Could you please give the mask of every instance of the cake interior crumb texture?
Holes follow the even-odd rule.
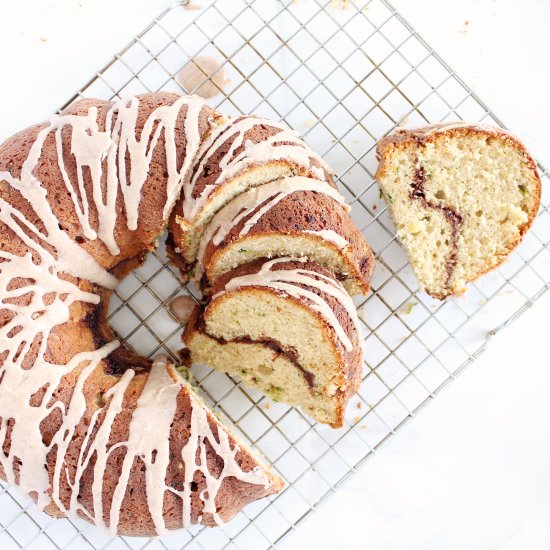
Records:
[[[540,181],[534,162],[520,142],[509,134],[493,128],[469,126],[442,128],[420,130],[400,131],[381,140],[378,149],[380,163],[377,179],[397,231],[397,235],[407,254],[422,289],[438,299],[464,292],[467,283],[499,265],[519,242],[536,215],[540,201]]]
[[[290,163],[273,161],[264,165],[250,167],[244,173],[234,177],[229,183],[219,187],[212,195],[207,207],[202,208],[193,223],[180,216],[176,216],[175,220],[183,234],[181,240],[186,261],[191,264],[195,261],[199,246],[200,239],[213,215],[234,198],[248,189],[285,177],[292,174]]]
[[[334,245],[316,236],[305,233],[299,233],[292,235],[278,234],[274,233],[260,236],[252,235],[240,239],[226,246],[216,257],[210,272],[210,279],[215,280],[225,273],[238,266],[262,258],[273,258],[286,256],[301,257],[309,257],[335,274],[341,274],[343,284],[352,295],[361,294],[367,294],[365,288],[360,286],[352,276],[348,256],[339,251]]]
[[[349,394],[355,393],[360,377],[351,376],[342,369],[342,351],[334,344],[334,338],[320,317],[309,308],[292,299],[255,287],[224,294],[222,298],[214,300],[204,313],[202,330],[197,330],[194,319],[189,323],[184,339],[195,363],[208,365],[243,381],[247,386],[252,387],[274,400],[300,407],[308,415],[320,422],[336,427],[343,426],[345,407]],[[357,345],[353,362],[360,365],[360,349]]]

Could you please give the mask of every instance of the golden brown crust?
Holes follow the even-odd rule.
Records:
[[[164,228],[163,209],[166,199],[166,176],[167,162],[162,133],[152,155],[151,167],[143,187],[139,215],[139,228],[135,231],[128,230],[120,192],[117,201],[117,223],[114,231],[121,251],[118,256],[111,255],[101,240],[89,240],[80,234],[81,227],[60,174],[53,135],[47,138],[35,174],[47,189],[49,203],[61,226],[71,238],[78,243],[103,267],[121,279],[141,262]],[[119,380],[122,373],[129,369],[135,370],[135,374],[124,396],[123,408],[114,421],[109,440],[111,446],[127,440],[130,421],[149,373],[151,362],[120,347],[103,360],[86,380],[83,390],[86,401],[86,410],[69,445],[65,463],[67,476],[61,476],[60,501],[68,508],[73,489],[67,481],[74,478],[80,450],[93,413],[100,408],[103,397]],[[82,290],[97,294],[102,298],[98,306],[77,301],[70,307],[70,321],[53,327],[49,335],[45,359],[54,364],[64,365],[77,353],[98,349],[114,337],[106,319],[107,307],[111,291],[99,288],[88,281],[67,275],[66,279],[72,281]],[[150,536],[157,533],[149,511],[143,465],[136,458],[123,499],[118,534]],[[224,479],[216,500],[221,520],[228,520],[247,503],[280,490],[283,482],[276,475],[267,472],[271,486],[255,485],[231,477]],[[41,124],[20,132],[0,146],[0,170],[18,176],[38,133],[45,125]],[[170,455],[177,458],[188,439],[191,410],[189,388],[183,383],[177,398],[177,410],[170,434]],[[108,526],[110,504],[125,452],[122,446],[112,452],[108,461],[103,484],[104,520]],[[1,180],[0,196],[19,211],[40,230],[44,229],[32,206],[17,191]],[[172,104],[180,96],[164,93],[141,95],[137,127],[138,135],[150,113],[159,106]],[[182,528],[182,500],[171,493],[165,492],[164,515],[167,529]],[[59,389],[52,398],[68,408],[78,377],[86,365],[82,364],[62,379]],[[87,114],[89,107],[97,107],[99,128],[103,130],[110,103],[96,100],[84,100],[74,104],[65,111],[70,114]],[[3,250],[20,256],[31,251],[6,225],[0,223],[0,241]],[[92,489],[93,473],[93,460],[85,471],[78,489],[78,501],[93,514]],[[197,474],[192,502],[192,519],[195,523],[202,514],[202,524],[215,525],[213,515],[201,513],[203,502],[198,497],[204,486],[204,476]],[[59,407],[54,407],[50,415],[39,425],[43,440],[46,446],[63,424]],[[185,154],[186,139],[183,122],[185,109],[181,110],[175,136],[178,167],[182,164]],[[243,447],[235,455],[244,472],[251,471],[259,462]],[[199,130],[201,137],[206,134],[217,114],[205,106],[199,116]],[[184,469],[178,469],[176,460],[167,472],[167,484],[178,488],[183,482]],[[92,227],[97,227],[98,217],[91,195],[92,186],[89,173],[85,171],[84,185],[91,206],[90,219]],[[211,447],[207,460],[213,471],[221,471],[223,461]],[[65,152],[65,162],[70,181],[76,181],[76,164],[71,154]],[[46,467],[51,485],[57,460],[53,450],[48,456]],[[53,501],[46,509],[49,514],[59,517],[65,515]],[[0,311],[0,326],[4,326],[11,318],[5,309]],[[69,144],[71,129],[67,127],[61,132],[64,145]],[[218,429],[213,417],[208,412],[208,422],[215,435]],[[24,358],[31,364],[36,356],[36,350]],[[4,443],[4,453],[10,448],[9,433]],[[28,282],[15,280],[11,284],[25,286]],[[28,299],[24,294],[15,303],[22,304]],[[0,476],[6,480],[6,474],[0,466]],[[229,438],[233,449],[236,443],[231,434]],[[41,395],[32,396],[39,402]],[[64,151],[70,151],[70,146],[65,146]]]
[[[322,240],[320,236],[312,235],[308,231],[332,230],[346,240],[350,244],[343,250],[337,252],[349,269],[348,274],[340,273],[333,274],[340,280],[353,279],[365,295],[370,289],[370,281],[374,267],[374,258],[371,248],[342,206],[333,199],[323,194],[304,191],[297,191],[290,194],[267,211],[252,227],[244,238],[239,236],[245,224],[254,212],[244,218],[231,229],[221,243],[216,245],[211,241],[206,245],[203,261],[206,278],[211,284],[215,283],[213,272],[217,262],[227,248],[237,243],[246,242],[249,248],[254,249],[254,240],[265,237],[298,236],[316,241]],[[307,256],[307,251],[302,255]]]
[[[201,332],[223,344],[225,341],[207,329],[208,320],[223,301],[233,299],[244,293],[256,295],[261,302],[267,293],[278,297],[283,296],[285,300],[291,302],[297,307],[316,317],[321,324],[326,337],[326,341],[332,350],[331,356],[340,357],[339,361],[333,365],[333,369],[338,389],[333,398],[337,411],[330,425],[334,428],[343,427],[346,404],[357,391],[361,382],[362,368],[361,336],[357,331],[353,321],[343,305],[334,297],[313,286],[296,283],[296,285],[320,296],[329,306],[353,345],[352,350],[346,351],[337,337],[333,328],[320,313],[311,308],[312,302],[306,298],[291,296],[281,291],[260,284],[242,287],[222,293],[228,283],[238,277],[258,273],[267,260],[261,259],[240,266],[220,276],[212,289],[212,294],[216,297],[201,307],[196,307],[181,338],[187,347],[191,344],[194,333]],[[313,262],[286,261],[275,264],[271,269],[275,271],[287,271],[296,269],[311,271],[332,278],[332,274],[328,270]],[[245,346],[249,344],[264,345],[271,348],[274,343],[284,352],[284,346],[279,342],[264,342],[240,337],[238,341]],[[320,356],[330,353],[326,350],[319,350]],[[317,391],[312,386],[312,392]]]
[[[169,223],[170,230],[175,244],[183,258],[183,268],[182,277],[186,280],[188,271],[193,267],[196,259],[196,243],[213,215],[238,192],[286,177],[301,176],[322,180],[335,187],[332,174],[317,155],[292,133],[284,130],[282,126],[270,121],[251,116],[242,116],[226,121],[213,131],[205,142],[207,146],[200,151],[188,179],[190,185],[189,198],[183,193],[175,207]],[[184,215],[184,205],[198,200],[201,205],[193,214]],[[263,149],[253,149],[255,144],[262,144]]]
[[[538,212],[542,190],[540,177],[534,160],[518,137],[501,128],[475,123],[461,122],[455,123],[451,122],[435,124],[413,129],[399,128],[381,139],[377,144],[376,153],[379,162],[375,177],[379,180],[385,176],[389,159],[394,149],[401,149],[416,150],[421,145],[443,139],[461,138],[466,136],[481,135],[489,139],[497,138],[506,141],[523,159],[526,165],[531,171],[536,182],[536,195],[526,223],[519,228],[520,233],[517,239],[508,246],[505,253],[500,256],[499,261],[490,267],[477,274],[475,278],[469,279],[470,283],[483,275],[498,268],[506,260],[508,256],[520,243],[523,237],[532,225]],[[433,298],[444,299],[450,296],[462,294],[465,290],[456,291],[451,287],[446,293],[438,294],[431,294]]]

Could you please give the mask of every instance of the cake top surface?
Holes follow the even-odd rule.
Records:
[[[46,123],[27,130],[0,147],[0,237],[5,245],[0,252],[0,277],[2,363],[0,367],[0,416],[4,423],[4,452],[0,453],[0,466],[7,480],[33,496],[41,509],[53,506],[70,518],[84,517],[115,535],[119,529],[123,505],[140,460],[144,468],[146,508],[157,534],[167,533],[164,500],[167,492],[182,499],[180,525],[187,527],[191,524],[191,483],[198,471],[207,486],[200,496],[204,512],[220,523],[216,499],[225,479],[267,488],[275,479],[257,466],[250,467],[250,457],[205,409],[204,405],[163,357],[154,361],[147,373],[129,367],[119,376],[108,375],[104,370],[107,359],[120,345],[116,339],[98,346],[88,319],[118,282],[103,263],[105,249],[120,263],[129,258],[117,239],[120,226],[137,233],[135,238],[147,250],[149,235],[158,234],[179,192],[204,133],[205,104],[201,98],[163,94],[126,98],[114,103],[84,100]],[[179,457],[185,479],[181,490],[167,485],[167,471],[173,459],[171,431],[183,405],[190,410],[189,434]],[[157,228],[140,234],[142,203],[151,178],[157,180],[159,148],[164,165]],[[72,209],[61,218],[56,213],[56,196],[51,190],[53,167],[61,173],[59,184],[65,186]],[[215,476],[205,457],[214,453],[224,465]],[[56,342],[71,330],[76,331],[77,345],[69,337],[61,348]],[[82,242],[73,239],[65,227],[77,227],[83,235]],[[89,392],[99,384],[107,389],[94,400]],[[20,163],[12,160],[11,151],[26,152]],[[80,499],[85,487],[91,491],[90,503]],[[115,468],[114,455],[125,451],[119,467]],[[186,137],[178,136],[176,126],[184,131]],[[111,491],[110,500],[105,496],[106,486]],[[85,248],[83,240],[97,245]],[[58,427],[45,434],[46,427]]]
[[[184,187],[183,214],[188,220],[193,218],[205,205],[211,193],[225,183],[251,166],[282,160],[293,163],[308,169],[317,179],[324,181],[331,177],[332,171],[319,155],[312,150],[295,132],[276,122],[253,116],[241,116],[219,125],[203,143],[197,154],[197,160],[190,177]]]

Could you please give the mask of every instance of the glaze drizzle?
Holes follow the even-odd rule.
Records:
[[[226,237],[241,221],[246,220],[238,236],[242,237],[248,234],[261,217],[287,196],[298,191],[310,191],[324,194],[341,204],[343,208],[350,209],[344,204],[345,198],[328,183],[300,176],[293,176],[265,184],[247,191],[229,203],[214,216],[207,227],[200,240],[195,277],[199,281],[204,272],[203,261],[207,246],[210,241],[217,247]],[[340,249],[345,245],[343,237],[336,239],[333,232],[316,231],[314,235],[335,245]]]
[[[40,229],[4,198],[0,197],[0,222],[14,234],[24,252],[19,255],[0,249],[0,299],[5,322],[0,328],[0,467],[8,483],[19,485],[21,490],[34,496],[41,510],[54,503],[69,518],[84,517],[113,535],[118,532],[123,501],[138,457],[145,467],[147,505],[157,534],[167,533],[163,512],[164,495],[168,490],[182,499],[182,527],[191,525],[191,483],[196,472],[203,474],[207,488],[201,495],[204,513],[211,513],[216,522],[221,523],[215,501],[224,479],[230,477],[266,488],[271,482],[261,470],[242,471],[237,461],[238,445],[231,446],[229,434],[219,425],[215,437],[209,424],[216,422],[164,357],[154,361],[129,423],[127,440],[110,446],[113,424],[124,409],[124,401],[137,373],[128,368],[103,395],[103,403],[92,412],[89,424],[85,420],[92,408],[85,390],[95,370],[104,368],[104,360],[120,345],[116,339],[96,349],[79,352],[64,364],[50,363],[48,340],[72,320],[71,307],[80,301],[87,309],[99,306],[100,293],[82,290],[72,276],[112,290],[119,281],[64,232],[49,203],[47,188],[34,174],[48,136],[54,135],[57,162],[84,235],[89,239],[100,238],[114,255],[120,253],[115,237],[117,196],[122,195],[129,230],[137,228],[143,186],[147,178],[154,149],[164,131],[167,170],[167,200],[162,214],[167,217],[201,141],[198,118],[204,104],[199,97],[180,97],[172,104],[158,107],[148,116],[138,141],[135,131],[141,100],[133,96],[113,104],[106,115],[105,131],[98,130],[98,110],[91,106],[86,115],[56,115],[38,134],[17,178],[5,170],[0,177],[29,203],[45,229]],[[185,391],[191,406],[191,434],[181,453],[185,479],[182,491],[166,485],[167,470],[171,459],[169,452],[170,431],[177,418],[177,398]],[[106,510],[103,491],[110,455],[117,449],[126,449],[117,480],[109,468],[109,481],[115,484],[113,496]],[[177,167],[175,129],[180,111],[185,107],[186,152],[181,168]],[[77,165],[77,182],[71,182],[63,160],[65,142],[61,133],[66,127],[71,130],[70,148]],[[93,467],[92,506],[88,508],[79,501],[83,474]],[[93,204],[98,216],[98,229],[91,228],[90,206],[84,186],[83,169],[87,166],[91,175]],[[211,447],[223,460],[223,470],[217,478],[209,471],[206,457]],[[59,429],[45,440],[40,426],[53,412],[60,415]],[[83,437],[76,462],[68,454],[77,430]],[[57,396],[70,380],[72,392],[66,403]],[[126,173],[126,158],[130,159],[131,173]],[[61,488],[70,487],[68,500]]]
[[[276,122],[251,116],[245,116],[229,121],[215,129],[199,150],[197,156],[198,161],[194,168],[192,176],[184,185],[183,215],[188,220],[192,220],[204,206],[214,190],[252,165],[284,159],[307,169],[320,181],[326,181],[326,174],[332,174],[331,170],[321,157],[316,153],[293,131]],[[214,182],[206,186],[197,197],[194,197],[196,185],[205,168],[212,162],[212,158],[226,141],[231,141],[229,149],[219,162],[220,173]],[[247,132],[262,125],[279,131],[256,143],[244,139]],[[235,153],[242,146],[242,151]]]

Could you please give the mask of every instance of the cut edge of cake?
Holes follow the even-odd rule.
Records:
[[[362,360],[361,335],[355,306],[343,286],[331,277],[329,272],[320,266],[301,258],[280,258],[276,260],[251,262],[232,271],[216,284],[214,297],[202,308],[196,307],[182,337],[189,362],[207,365],[239,379],[274,400],[300,407],[304,413],[318,421],[336,428],[343,426],[346,403],[357,390],[361,380]]]
[[[155,360],[165,360],[168,371],[173,380],[185,387],[190,398],[197,402],[197,404],[205,410],[208,420],[216,425],[217,429],[225,431],[233,441],[235,448],[249,456],[256,464],[256,468],[259,468],[269,483],[265,488],[265,496],[279,493],[284,487],[286,483],[274,470],[271,464],[268,463],[258,450],[247,443],[237,432],[230,423],[226,421],[220,412],[214,410],[208,405],[200,394],[193,374],[186,365],[176,365],[170,358],[161,355],[156,357]],[[235,509],[235,514],[240,512],[246,504]]]
[[[179,263],[184,279],[196,260],[200,238],[210,220],[223,206],[248,189],[291,176],[304,176],[327,182],[334,187],[333,173],[329,166],[297,134],[280,123],[255,116],[242,115],[236,118],[225,119],[210,133],[197,154],[193,169],[184,183],[184,191],[176,207],[170,223],[174,251],[184,259]]]
[[[397,231],[397,236],[406,252],[421,287],[433,297],[440,299],[465,292],[467,283],[498,267],[519,243],[535,219],[540,203],[541,183],[534,161],[518,138],[504,130],[490,126],[466,123],[450,123],[429,126],[417,129],[399,129],[382,139],[377,146],[378,167],[376,178]]]

